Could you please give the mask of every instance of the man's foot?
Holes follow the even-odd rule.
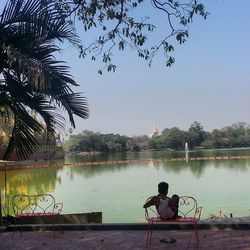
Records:
[[[165,243],[167,243],[172,244],[176,242],[176,239],[171,238],[170,240],[165,239],[161,239],[160,242]]]

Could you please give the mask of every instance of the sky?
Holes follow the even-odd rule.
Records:
[[[210,14],[207,20],[197,17],[189,27],[189,37],[186,44],[176,46],[173,55],[176,61],[172,67],[166,67],[163,54],[156,56],[151,67],[144,61],[137,57],[136,53],[128,49],[121,53],[116,53],[113,62],[118,66],[115,73],[106,72],[102,75],[97,74],[100,63],[78,58],[78,52],[69,46],[64,46],[63,59],[67,61],[76,82],[81,85],[75,91],[83,92],[88,101],[90,112],[89,119],[85,120],[76,117],[76,127],[72,134],[77,134],[87,129],[95,132],[120,134],[129,136],[150,134],[154,123],[160,132],[165,128],[178,127],[186,131],[194,121],[200,122],[206,131],[211,131],[215,128],[219,129],[237,122],[245,122],[250,124],[250,53],[249,49],[250,33],[250,17],[249,13],[250,5],[250,0],[202,0]],[[163,33],[165,26],[162,17],[149,8],[149,13],[137,13],[142,16],[151,15],[154,23],[159,25],[159,31]],[[83,39],[89,34],[85,33]],[[0,5],[6,2],[2,0]]]

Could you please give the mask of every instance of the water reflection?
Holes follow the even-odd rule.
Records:
[[[206,161],[190,161],[186,162],[182,161],[172,161],[174,162],[169,162],[155,163],[154,161],[153,165],[157,168],[163,168],[164,171],[172,173],[180,173],[187,170],[188,169],[195,177],[199,177],[202,176],[205,170],[206,164],[207,166]]]
[[[217,168],[223,167],[233,169],[235,171],[246,172],[248,170],[249,166],[249,160],[247,159],[239,159],[235,160],[224,160],[226,161],[214,160],[210,162]]]
[[[111,165],[103,165],[83,166],[75,166],[70,168],[70,171],[72,175],[76,174],[77,175],[81,175],[87,178],[95,177],[96,176],[101,176],[99,175],[110,173],[110,174],[118,172],[120,172],[135,168],[142,168],[149,167],[149,164],[113,164]]]
[[[236,148],[232,149],[220,149],[202,150],[198,150],[190,151],[190,157],[196,157],[217,156],[215,157],[224,156],[245,156],[249,155],[249,152],[250,148]]]
[[[180,173],[189,169],[192,174],[197,178],[203,177],[206,168],[213,166],[217,168],[228,168],[233,169],[236,171],[245,172],[248,170],[250,161],[247,159],[242,159],[238,160],[212,160],[208,161],[204,160],[194,160],[186,162],[184,161],[155,162],[153,161],[150,163],[125,164],[98,165],[88,166],[75,166],[70,168],[71,175],[81,175],[87,178],[90,178],[104,174],[110,173],[111,174],[116,172],[127,171],[132,171],[136,168],[148,168],[152,167],[158,169],[158,171],[161,167],[164,171],[172,173]]]
[[[50,168],[46,169],[35,169],[16,171],[12,171],[8,172],[7,181],[7,193],[11,194],[20,193],[37,193],[52,192],[55,188],[55,183],[56,181],[60,182],[61,181],[57,177],[58,168]]]
[[[88,155],[67,155],[66,153],[65,159],[65,163],[85,162],[89,162],[106,161],[126,160],[141,159],[146,159],[161,158],[160,155],[155,155],[154,153],[147,151],[143,152],[126,152],[109,154],[107,153]]]

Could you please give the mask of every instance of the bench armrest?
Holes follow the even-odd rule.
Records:
[[[145,217],[147,221],[150,217],[149,212],[147,208],[145,208]]]
[[[151,218],[159,218],[159,216],[157,212],[155,211],[156,210],[150,207],[147,208],[145,208],[145,216],[146,220],[150,219]]]
[[[56,213],[61,214],[63,207],[63,203],[55,203],[54,207],[53,208],[53,212]]]

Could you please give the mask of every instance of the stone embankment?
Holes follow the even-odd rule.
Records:
[[[169,158],[151,159],[147,159],[121,160],[103,161],[91,162],[93,161],[79,162],[68,162],[61,164],[63,163],[54,163],[49,161],[45,161],[45,163],[31,162],[31,161],[25,165],[21,164],[17,162],[11,162],[7,163],[7,166],[8,170],[16,170],[20,169],[39,168],[57,167],[68,166],[84,166],[103,165],[124,164],[133,164],[152,163],[171,162],[182,161],[211,160],[233,160],[246,159],[250,159],[250,156],[212,156],[208,157],[192,157],[188,158],[184,157],[174,158]],[[5,164],[4,162],[0,162],[0,170],[4,170],[5,168]]]

